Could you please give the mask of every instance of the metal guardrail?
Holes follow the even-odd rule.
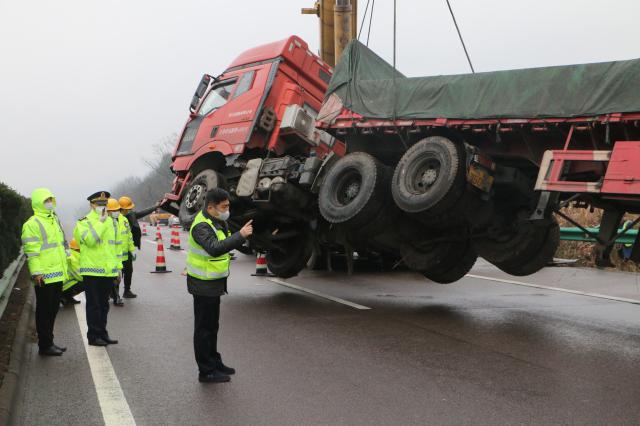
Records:
[[[560,239],[566,241],[574,241],[595,242],[594,238],[587,234],[581,228],[565,227],[560,228]],[[638,230],[634,229],[630,229],[616,240],[616,243],[621,244],[633,244],[638,234]],[[585,228],[591,233],[597,235],[600,228]],[[618,233],[623,232],[623,230],[619,228]]]
[[[3,314],[20,271],[25,261],[26,257],[21,249],[19,256],[6,268],[0,280],[0,319]]]

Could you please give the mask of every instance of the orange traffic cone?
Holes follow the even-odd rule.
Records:
[[[156,231],[156,241],[162,241],[162,237],[160,227],[158,224]]]
[[[166,269],[166,267],[163,244],[161,238],[157,244],[157,252],[155,270],[149,272],[154,273],[167,273],[172,271]]]
[[[270,273],[267,266],[266,257],[263,253],[258,252],[256,258],[256,270],[255,274],[252,274],[252,276],[263,276],[272,277],[276,275]]]
[[[170,249],[173,250],[182,250],[181,247],[180,235],[179,230],[179,225],[175,225],[172,227],[171,236],[171,240]]]
[[[142,224],[142,234],[143,236],[147,236],[148,235],[147,232],[146,224],[144,221]]]

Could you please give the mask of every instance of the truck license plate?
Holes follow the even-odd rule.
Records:
[[[485,170],[483,168],[476,166],[472,164],[469,168],[467,178],[468,182],[475,187],[485,192],[489,192],[493,183],[494,178]]]

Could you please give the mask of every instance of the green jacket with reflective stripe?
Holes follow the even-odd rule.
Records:
[[[93,276],[116,277],[122,268],[122,263],[120,255],[120,241],[118,231],[118,224],[117,220],[107,216],[104,222],[100,222],[100,217],[93,209],[87,216],[77,221],[74,231],[74,236],[80,247],[80,274],[84,276]]]
[[[196,216],[190,229],[188,244],[189,244],[187,259],[187,274],[192,277],[202,280],[213,280],[225,278],[229,275],[230,257],[230,253],[225,253],[217,257],[213,257],[203,249],[203,247],[196,242],[193,237],[192,232],[195,226],[203,222],[207,223],[213,229],[216,234],[218,241],[222,241],[232,234],[226,233],[222,230],[216,229],[211,219],[205,217],[201,210]]]
[[[63,292],[71,288],[79,282],[84,281],[80,273],[80,253],[75,250],[71,250],[71,254],[67,257],[68,273],[68,279],[64,282],[63,287]]]
[[[121,250],[121,259],[123,262],[128,260],[129,254],[134,252],[135,248],[129,222],[126,217],[122,214],[120,214],[117,219],[118,221],[119,232],[119,236],[121,243],[119,246]]]
[[[27,257],[29,271],[32,276],[42,275],[45,284],[66,281],[68,277],[67,268],[66,241],[57,216],[52,212],[45,209],[43,204],[45,199],[54,196],[47,190],[42,189],[34,191],[32,195],[32,206],[35,214],[23,224],[21,237],[23,246],[23,250]]]

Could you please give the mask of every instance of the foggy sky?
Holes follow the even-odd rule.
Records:
[[[60,0],[0,0],[0,179],[27,196],[35,186],[48,186],[57,196],[60,209],[70,215],[91,191],[107,189],[122,177],[144,174],[147,170],[142,158],[153,156],[152,145],[183,128],[194,89],[203,73],[218,74],[244,49],[297,34],[307,41],[315,52],[318,48],[318,26],[315,16],[299,15],[302,7],[312,7],[313,0],[237,1]],[[602,1],[552,0],[520,1],[506,0],[450,0],[477,71],[639,58],[640,4],[637,0]],[[408,76],[469,72],[444,0],[398,0],[397,67]],[[392,0],[377,0],[369,46],[390,62],[392,55]],[[359,12],[363,13],[367,0],[360,0]]]

